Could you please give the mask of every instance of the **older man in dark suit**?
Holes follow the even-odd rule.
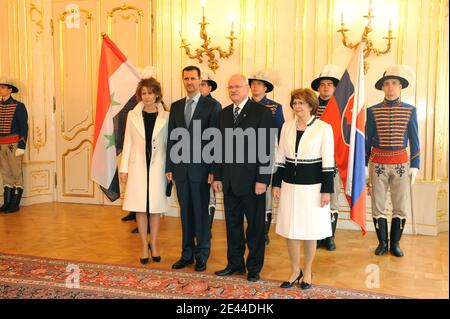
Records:
[[[222,144],[224,149],[222,162],[214,164],[214,188],[216,192],[223,191],[228,246],[227,257],[228,263],[226,268],[215,273],[219,276],[228,276],[235,273],[244,274],[248,270],[247,280],[254,282],[259,280],[261,270],[264,262],[265,242],[265,193],[270,182],[271,162],[276,134],[272,113],[264,106],[249,99],[248,95],[250,90],[246,77],[242,75],[235,75],[230,78],[228,85],[229,96],[233,103],[221,111],[219,125],[222,135]],[[244,263],[245,246],[246,242],[249,250],[248,258]],[[244,214],[247,220],[248,225],[244,236]],[[228,158],[231,152],[233,155],[233,159]]]
[[[220,105],[216,102],[201,95],[199,89],[201,81],[200,69],[194,66],[187,66],[182,73],[184,86],[187,93],[187,97],[177,101],[171,105],[168,127],[168,137],[166,163],[166,176],[169,181],[175,181],[180,209],[182,228],[182,256],[171,268],[180,269],[196,262],[195,271],[204,271],[210,254],[210,218],[208,210],[210,185],[213,180],[211,165],[204,161],[202,154],[203,148],[211,141],[202,139],[203,132],[209,128],[217,128],[220,109]],[[179,161],[176,157],[181,157]]]

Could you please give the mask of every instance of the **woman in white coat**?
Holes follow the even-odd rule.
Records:
[[[136,218],[142,245],[141,256],[140,260],[143,265],[149,262],[149,248],[153,261],[160,262],[161,258],[157,244],[157,238],[161,214],[168,211],[168,200],[166,196],[167,180],[165,176],[166,148],[167,141],[169,112],[165,111],[162,101],[162,92],[160,83],[154,78],[140,80],[136,92],[138,104],[128,114],[120,170],[121,180],[126,184],[125,197],[122,209],[136,212]],[[150,244],[148,243],[147,232],[148,218],[150,218]]]
[[[334,147],[332,127],[314,116],[319,104],[317,97],[311,89],[297,89],[292,92],[290,104],[295,113],[295,119],[287,122],[283,125],[276,157],[276,164],[277,170],[273,177],[273,191],[274,198],[279,200],[276,233],[286,238],[293,273],[287,282],[282,283],[281,288],[290,288],[303,277],[300,287],[304,289],[311,288],[312,280],[312,266],[316,249],[316,240],[331,236],[330,204],[330,195],[333,191],[334,157]],[[305,263],[303,272],[300,268],[300,240],[304,240],[304,247]]]

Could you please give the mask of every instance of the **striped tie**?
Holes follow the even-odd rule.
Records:
[[[239,115],[239,111],[240,109],[239,107],[235,107],[234,110],[234,115],[233,113],[234,117],[234,122],[235,124]]]

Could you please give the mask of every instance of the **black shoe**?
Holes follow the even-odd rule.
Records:
[[[374,223],[377,236],[379,243],[375,251],[375,255],[380,256],[385,255],[388,251],[388,234],[387,223],[387,219],[383,218],[379,218],[377,219],[373,218]]]
[[[257,282],[260,278],[259,273],[249,273],[247,277],[247,280],[251,282]]]
[[[155,262],[161,262],[161,256],[153,256],[152,253],[151,245],[149,243],[148,247],[151,255],[152,260]]]
[[[300,283],[300,287],[302,290],[306,290],[311,288],[312,286],[312,284],[311,283],[307,283],[303,281]]]
[[[292,287],[295,283],[296,281],[297,283],[298,284],[300,280],[303,276],[303,274],[302,270],[300,270],[300,274],[298,276],[293,282],[289,282],[287,281],[283,282],[280,286],[280,288],[288,288]]]
[[[140,263],[143,264],[147,264],[149,262],[149,258],[140,258]]]
[[[227,268],[215,272],[215,275],[220,276],[230,276],[234,274],[240,275],[244,275],[246,271],[244,268],[240,269],[232,269],[227,267]]]
[[[304,281],[303,280],[300,284],[300,288],[303,290],[310,289],[312,286],[312,282],[310,283],[308,283]],[[312,280],[313,274],[311,274],[311,282]]]
[[[332,251],[336,250],[336,245],[334,241],[334,237],[329,237],[323,240],[325,247],[328,251]]]
[[[136,213],[134,212],[129,212],[129,214],[128,215],[123,217],[123,218],[120,219],[123,221],[129,221],[136,220]]]
[[[172,265],[172,269],[180,269],[185,268],[185,267],[194,263],[194,260],[185,260],[182,258],[180,258],[177,262]]]
[[[206,270],[206,266],[207,266],[206,262],[202,261],[197,261],[195,265],[195,271],[197,272],[201,272]]]

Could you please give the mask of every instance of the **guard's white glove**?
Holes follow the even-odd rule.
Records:
[[[411,179],[411,185],[413,185],[415,183],[416,177],[418,173],[419,169],[417,168],[410,168],[409,175],[410,173]]]
[[[17,148],[15,154],[16,157],[23,156],[25,154],[25,150],[23,149]]]
[[[367,180],[369,176],[369,169],[366,165],[365,170],[365,176]]]

